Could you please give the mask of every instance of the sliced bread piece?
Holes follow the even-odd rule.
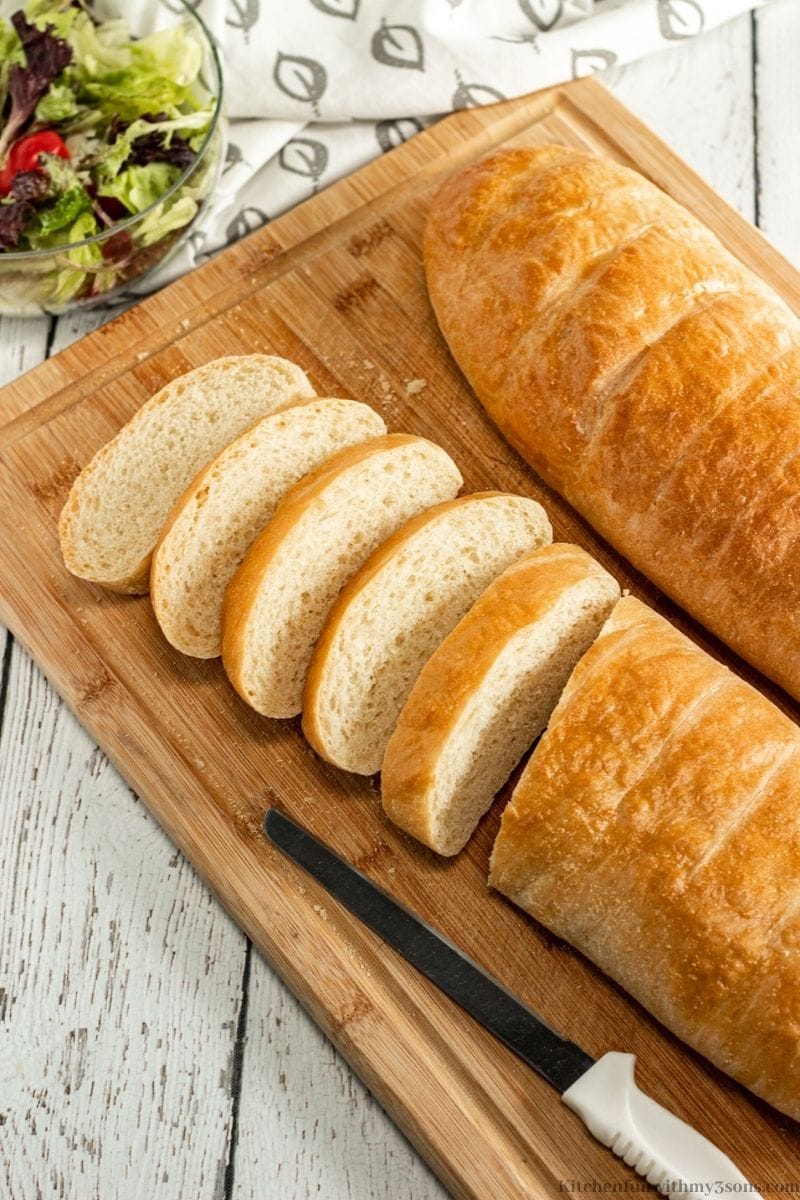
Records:
[[[69,572],[115,591],[137,594],[147,592],[151,554],[170,510],[199,470],[235,437],[261,417],[290,402],[316,395],[304,372],[292,362],[276,357],[258,354],[220,358],[171,381],[143,406],[112,440],[99,451],[75,480],[61,516],[59,531],[63,558]]]
[[[414,514],[455,495],[463,481],[456,466],[444,450],[423,438],[393,433],[341,451],[300,481],[280,503],[272,520],[254,542],[226,591],[223,608],[223,663],[233,685],[245,701],[263,715],[288,718],[300,712],[304,682],[314,647],[331,606],[346,582],[380,543]]]
[[[380,770],[385,748],[404,702],[425,662],[490,582],[520,556],[551,541],[552,529],[543,508],[530,498],[489,491],[459,498],[416,516],[380,546],[343,591],[330,614],[313,657],[303,702],[303,731],[320,756],[344,769],[367,775]]]
[[[383,807],[392,821],[442,855],[455,855],[464,845],[521,756],[543,730],[577,661],[593,642],[620,594],[618,583],[595,561],[576,545],[553,544],[520,559],[491,584],[425,665],[402,711],[385,753],[381,778]]]
[[[294,404],[267,416],[230,444],[199,473],[173,509],[154,552],[150,578],[151,600],[162,631],[173,646],[189,655],[207,659],[221,654],[222,605],[225,588],[241,563],[250,544],[273,515],[282,496],[306,474],[337,451],[387,432],[382,418],[367,405],[347,399],[319,398]]]

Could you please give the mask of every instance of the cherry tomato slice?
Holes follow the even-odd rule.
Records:
[[[43,170],[39,160],[41,154],[54,155],[63,159],[70,159],[69,150],[61,137],[53,131],[45,130],[25,136],[11,145],[4,167],[0,171],[0,195],[8,195],[13,179],[18,173],[31,170],[38,171]]]

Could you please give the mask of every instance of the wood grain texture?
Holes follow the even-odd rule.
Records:
[[[758,140],[756,191],[759,224],[775,244],[792,262],[800,262],[800,223],[798,219],[797,171],[800,160],[800,123],[796,118],[800,93],[798,86],[797,65],[800,60],[800,14],[793,0],[781,0],[753,15],[754,47],[754,84],[758,101],[756,125]]]
[[[230,1077],[238,1011],[244,946],[238,929],[220,914],[205,887],[144,809],[19,647],[11,655],[9,685],[18,701],[9,711],[0,742],[0,776],[5,796],[25,796],[25,804],[0,806],[0,841],[16,851],[0,878],[0,940],[2,1041],[0,1045],[0,1195],[10,1197],[151,1196],[167,1183],[177,1196],[220,1196],[227,1158],[231,1117]],[[136,951],[122,930],[140,933]]]
[[[756,99],[752,85],[752,43],[750,14],[745,14],[692,41],[621,68],[612,69],[608,82],[619,97],[694,169],[748,220],[755,220],[754,155],[754,107]],[[785,124],[773,113],[765,117],[766,127],[783,139]]]
[[[33,320],[2,316],[0,320],[0,385],[6,384],[16,379],[37,365],[47,356],[53,320],[45,317]],[[0,406],[0,424],[7,420],[7,412],[4,406]]]
[[[370,394],[376,401],[383,401],[387,409],[402,405],[405,379],[417,377],[424,372],[416,369],[418,365],[413,358],[407,362],[400,355],[397,368],[391,372],[387,369],[392,359],[390,346],[379,358],[368,349],[360,349],[357,339],[356,344],[352,349],[354,354],[363,353],[363,359],[354,358],[354,365],[363,367],[362,378],[364,393],[363,398],[368,399]],[[248,1162],[258,1149],[258,1132],[259,1112],[263,1120],[265,1110],[270,1113],[270,1093],[267,1082],[255,1071],[247,1072],[248,1058],[245,1054],[245,1073],[243,1077],[239,1151],[237,1157],[237,1171],[246,1171]],[[373,263],[373,273],[383,270],[387,281],[391,279],[392,270],[400,271],[406,288],[402,293],[402,299],[408,304],[409,310],[413,312],[418,296],[414,291],[416,270],[413,255],[406,255],[402,246],[398,248],[394,238],[384,238],[385,245],[380,262],[376,267]],[[296,1137],[298,1167],[296,1173],[291,1177],[298,1180],[298,1187],[305,1186],[303,1182],[306,1178],[316,1178],[316,1172],[324,1169],[316,1163],[314,1152],[307,1152],[309,1139],[303,1138],[299,1132]],[[369,1191],[369,1184],[364,1183],[359,1194],[384,1194],[381,1189],[385,1187],[385,1195],[403,1195],[399,1184],[393,1185],[382,1176],[378,1165],[383,1155],[377,1152],[371,1159],[371,1172],[378,1172],[372,1183],[372,1192]],[[674,127],[674,135],[680,134],[680,142],[682,149],[690,150],[697,139],[698,145],[702,137],[699,127],[688,122]],[[391,1171],[398,1170],[398,1174],[391,1177],[398,1181],[402,1177],[403,1170],[394,1166],[395,1156],[403,1155],[403,1163],[408,1162],[407,1153],[401,1142],[397,1142],[393,1151],[389,1151],[384,1160]],[[429,1177],[426,1186],[423,1176],[416,1180],[415,1200],[419,1200],[423,1196],[438,1194],[438,1190]],[[646,98],[640,87],[642,80],[646,80],[646,68],[661,60],[650,60],[649,64],[638,64],[628,71],[638,72],[639,101],[644,102]],[[615,1165],[601,1155],[597,1160],[600,1171],[598,1178],[605,1180],[609,1178]],[[369,242],[375,240],[375,232],[361,233],[357,246],[363,257],[369,250]],[[715,68],[709,59],[697,58],[698,64],[702,63],[704,78],[715,77]],[[330,1127],[336,1130],[339,1138],[344,1124],[346,1112],[337,1113],[336,1120],[331,1120]],[[306,1036],[314,1036],[313,1031],[309,1029],[307,1022],[298,1021],[296,1026],[298,1039],[301,1035],[300,1030],[306,1030]],[[340,1177],[334,1176],[330,1181],[330,1188],[325,1187],[324,1194],[334,1196],[338,1193],[333,1189],[341,1184],[333,1182]],[[351,1127],[354,1147],[359,1144],[359,1133],[357,1119]],[[251,1177],[263,1186],[264,1178],[263,1170],[253,1172]],[[21,383],[15,394],[15,399],[24,405],[23,386]],[[691,54],[704,43],[697,43],[682,49],[682,53]],[[248,1025],[258,1018],[253,1014],[258,1012],[257,1005],[251,1004]],[[728,94],[730,98],[735,90],[741,85],[741,79],[736,79]],[[136,847],[132,845],[118,851],[136,855]],[[621,1031],[621,1036],[625,1036],[625,1030],[632,1025],[634,1019],[628,1019]],[[259,1167],[270,1167],[263,1155],[258,1160]],[[348,1162],[352,1156],[343,1150],[340,1161]],[[116,802],[121,805],[131,803],[126,793],[124,797]],[[308,1161],[308,1177],[303,1173],[302,1162]],[[213,1058],[213,1041],[211,1047],[205,1054],[205,1058]],[[391,887],[394,874],[389,874],[387,869],[386,880]],[[529,1077],[523,1070],[521,1084],[524,1087]],[[724,107],[721,93],[718,107],[721,114]],[[708,166],[713,174],[716,163],[710,160]],[[248,1106],[248,1096],[250,1100],[249,1107],[250,1118],[245,1119],[245,1112]],[[680,1097],[676,1091],[675,1097],[676,1106],[680,1107]],[[276,1139],[275,1144],[275,1154],[281,1155]],[[254,960],[253,976],[255,980],[257,960]],[[55,1108],[52,1117],[54,1123],[57,1119],[57,1112]],[[76,874],[80,868],[80,862],[75,862]],[[143,1002],[146,1009],[149,1002],[145,995]],[[658,87],[656,82],[650,92],[655,93]],[[148,1154],[153,1154],[154,1150],[152,1146],[148,1148]],[[297,1107],[302,1107],[304,1102],[301,1097]],[[497,1194],[493,1190],[482,1194],[491,1195]],[[131,1080],[129,1086],[136,1087],[135,1081]],[[165,1185],[162,1194],[169,1195]],[[665,103],[661,106],[666,111],[669,106]],[[39,802],[43,804],[45,797],[40,796]],[[344,369],[348,366],[343,355]],[[153,335],[153,345],[158,339]],[[423,1191],[424,1185],[431,1190]],[[329,1094],[322,1089],[323,1096]],[[30,326],[32,323],[26,321],[25,325]],[[628,1011],[623,1005],[622,1012]],[[725,158],[730,158],[731,154],[726,154]],[[675,56],[662,56],[663,59]],[[204,1195],[213,1193],[207,1192],[200,1193]],[[296,1044],[293,1037],[291,1045]],[[279,330],[284,336],[286,331]],[[243,1190],[242,1195],[249,1194]],[[329,211],[334,212],[335,206]],[[247,1133],[249,1127],[252,1133]],[[608,1170],[604,1168],[609,1163]],[[248,1123],[251,1118],[252,1126]],[[568,1151],[565,1156],[569,1159]],[[27,399],[31,398],[28,392]]]
[[[244,1049],[232,1200],[248,1200],[261,1195],[284,1196],[293,1200],[344,1200],[349,1197],[377,1200],[432,1200],[443,1193],[435,1178],[395,1129],[391,1128],[377,1102],[349,1069],[336,1050],[293,999],[264,960],[254,954],[249,984],[247,1032]]]

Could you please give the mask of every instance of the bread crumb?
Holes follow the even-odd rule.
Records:
[[[423,379],[412,379],[405,382],[405,389],[408,395],[415,395],[421,392],[427,385],[427,380]]]
[[[375,364],[370,360],[364,358],[363,363],[364,369],[369,370],[375,370]]]
[[[148,351],[144,350],[137,352],[135,361],[139,362],[144,361],[148,356]]]
[[[328,915],[326,909],[322,906],[318,905],[314,905],[314,911],[320,915],[323,920],[327,920]]]
[[[180,322],[180,327],[184,330],[188,330],[191,323],[189,317],[184,317]]]
[[[396,868],[395,866],[391,866],[387,868],[388,874],[393,876],[396,872]]]

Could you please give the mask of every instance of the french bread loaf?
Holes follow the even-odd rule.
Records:
[[[151,554],[171,509],[198,471],[234,438],[260,418],[287,403],[316,395],[308,379],[299,366],[281,358],[257,354],[217,359],[176,378],[145,403],[110,442],[101,448],[75,480],[61,516],[59,531],[63,559],[69,572],[115,591],[137,594],[148,592]]]
[[[280,503],[273,518],[255,540],[226,590],[223,606],[222,662],[235,689],[246,702],[265,716],[292,717],[301,711],[303,689],[313,649],[332,605],[344,585],[378,545],[414,514],[454,496],[463,482],[458,469],[443,449],[425,439],[404,434],[387,434],[342,451],[320,465],[291,489]]]
[[[731,647],[800,699],[800,322],[777,295],[729,254],[698,221],[643,177],[611,161],[563,146],[501,151],[450,176],[436,196],[428,219],[424,253],[430,297],[447,343],[486,410],[527,461],[630,561]]]
[[[635,598],[620,600],[596,642],[580,661],[505,810],[491,860],[491,883],[550,929],[583,952],[682,1039],[764,1099],[796,1119],[800,1118],[800,732],[775,706]]]
[[[171,512],[153,554],[150,576],[151,599],[160,627],[171,644],[186,654],[202,658],[217,657],[221,652],[221,622],[224,591],[251,543],[272,516],[281,497],[308,472],[342,448],[386,433],[381,417],[366,405],[347,399],[317,398],[293,404],[265,417],[222,450],[195,478]]]
[[[616,581],[580,547],[556,543],[534,551],[512,564],[487,588],[425,664],[408,697],[387,746],[381,773],[382,806],[390,819],[441,855],[454,855],[461,850],[516,764],[545,726],[578,659],[588,649],[620,594]]]
[[[309,742],[323,758],[345,770],[368,775],[380,770],[386,745],[406,697],[425,662],[479,594],[499,572],[524,553],[552,540],[552,531],[546,513],[536,501],[520,496],[493,492],[464,496],[444,503],[413,518],[380,546],[345,587],[329,614],[313,656],[303,697],[303,730]]]

